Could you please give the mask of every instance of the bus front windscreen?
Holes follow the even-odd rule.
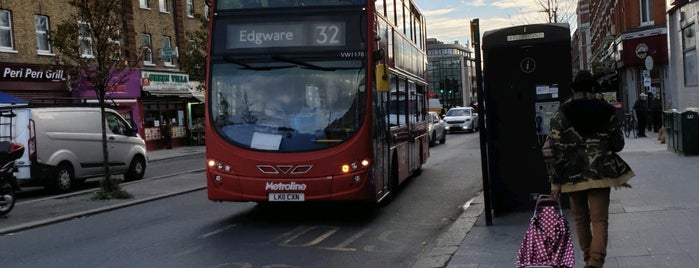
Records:
[[[209,102],[209,111],[212,116],[212,127],[225,139],[240,147],[257,150],[285,152],[297,152],[317,150],[331,147],[348,139],[356,133],[363,121],[366,97],[365,86],[365,67],[362,61],[303,61],[284,58],[277,58],[276,60],[263,62],[246,62],[234,60],[228,60],[212,65]]]

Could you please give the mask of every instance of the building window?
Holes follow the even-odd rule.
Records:
[[[204,6],[204,10],[203,15],[204,13],[204,17],[208,22],[209,18],[210,7],[209,5],[205,3]]]
[[[699,73],[697,69],[697,56],[695,36],[696,35],[695,24],[692,24],[687,27],[683,28],[682,33],[683,60],[684,76],[684,82],[685,86],[695,86],[699,85]]]
[[[186,3],[186,8],[187,16],[191,18],[195,17],[194,16],[194,9],[193,0],[187,0]]]
[[[159,0],[159,10],[162,12],[169,12],[168,5],[168,1],[166,0]]]
[[[0,10],[0,50],[10,51],[14,51],[13,42],[12,18],[10,11],[6,10]]]
[[[146,9],[150,9],[148,2],[148,0],[139,0],[140,8]]]
[[[141,35],[141,39],[143,50],[143,64],[146,65],[154,65],[153,60],[152,48],[151,35],[149,34],[143,34]]]
[[[653,17],[652,0],[640,0],[640,12],[641,26],[652,25],[653,25]]]
[[[48,40],[49,24],[49,20],[47,16],[41,15],[35,15],[35,31],[37,46],[37,50],[38,54],[51,54],[51,48]]]
[[[89,24],[81,22],[79,24],[79,39],[81,56],[84,57],[93,57],[92,43],[92,39],[90,33],[90,28]]]
[[[171,38],[168,36],[163,36],[162,39],[162,53],[161,53],[165,66],[170,66],[170,67],[174,66],[173,61],[173,56],[174,50],[171,45]]]

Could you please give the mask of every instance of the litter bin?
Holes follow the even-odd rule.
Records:
[[[678,130],[679,141],[676,145],[681,149],[679,151],[686,155],[695,155],[699,154],[699,114],[696,108],[689,108],[678,114],[680,115],[681,127],[679,132]]]
[[[674,108],[673,110],[670,110],[664,111],[664,116],[663,120],[664,124],[665,141],[667,145],[669,151],[675,152],[676,151],[674,135],[674,117],[673,113],[675,112]]]

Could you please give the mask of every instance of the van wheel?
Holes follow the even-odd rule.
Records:
[[[139,180],[143,178],[145,173],[146,165],[146,163],[144,157],[140,155],[138,155],[133,158],[131,162],[128,170],[125,177],[128,180]]]
[[[60,163],[56,168],[54,179],[50,183],[50,190],[54,192],[61,193],[66,193],[71,191],[74,189],[75,183],[74,173],[71,165],[67,163]]]

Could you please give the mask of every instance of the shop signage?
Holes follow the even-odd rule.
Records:
[[[155,91],[166,90],[170,91],[175,90],[188,91],[189,77],[187,74],[179,73],[150,72],[149,72],[143,71],[141,75],[141,84],[144,91]]]
[[[643,59],[647,56],[648,52],[648,46],[644,43],[640,43],[636,46],[635,51],[636,55],[639,59]]]
[[[0,79],[4,81],[21,81],[38,82],[61,81],[65,81],[66,77],[65,70],[49,68],[38,65],[10,65],[2,64],[0,66],[2,74]]]

